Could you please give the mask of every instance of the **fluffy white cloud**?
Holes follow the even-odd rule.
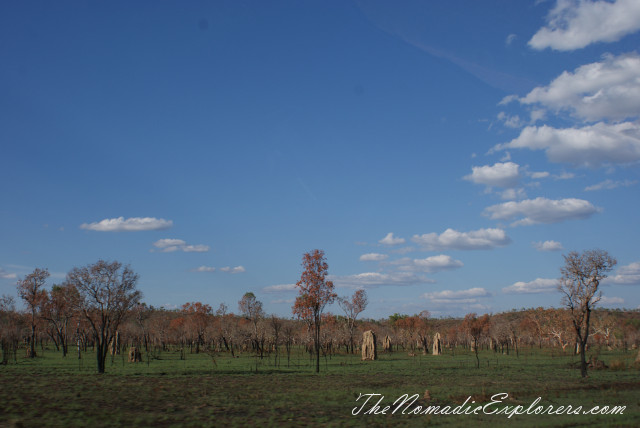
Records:
[[[161,239],[152,244],[158,248],[167,248],[177,246],[185,245],[187,243],[183,240],[177,239]]]
[[[396,245],[403,244],[406,242],[404,238],[400,238],[396,237],[393,236],[393,233],[388,233],[384,238],[379,241],[380,244],[389,245]]]
[[[602,61],[581,66],[572,73],[565,71],[548,85],[535,88],[524,97],[518,100],[523,104],[538,104],[555,112],[567,111],[576,118],[592,121],[597,121],[606,119],[618,121],[637,117],[640,113],[640,56],[636,53],[628,53],[616,57],[608,55]]]
[[[585,200],[571,198],[567,199],[551,200],[546,198],[538,197],[539,198],[515,202],[513,201],[495,205],[486,208],[484,214],[490,216],[491,219],[504,220],[510,220],[516,218],[521,218],[513,223],[512,226],[537,224],[542,223],[555,223],[573,219],[586,219],[599,210],[589,202]]]
[[[384,260],[388,258],[388,256],[384,254],[374,253],[367,253],[369,254],[364,254],[360,256],[359,260],[362,261],[380,261]]]
[[[161,239],[153,243],[153,245],[156,249],[150,251],[167,252],[173,252],[177,251],[190,252],[209,252],[209,246],[200,244],[198,245],[187,245],[184,240],[176,239]]]
[[[564,249],[561,243],[556,241],[551,240],[547,240],[547,241],[534,242],[532,243],[533,247],[537,249],[539,251],[559,251]]]
[[[567,163],[577,166],[598,167],[611,164],[629,164],[638,162],[640,158],[640,124],[633,122],[626,122],[614,124],[599,123],[579,128],[571,128],[559,129],[544,125],[539,127],[531,126],[524,128],[518,137],[507,143],[497,145],[491,150],[518,149],[544,150],[549,160],[558,163]]]
[[[393,285],[411,285],[425,283],[432,283],[436,281],[428,278],[408,272],[389,273],[369,272],[365,273],[345,276],[335,276],[331,275],[327,278],[334,282],[335,286],[347,288],[362,288],[382,286]]]
[[[616,275],[610,277],[604,280],[606,283],[610,284],[633,285],[640,284],[640,262],[633,262],[626,266],[622,266],[617,270]]]
[[[173,223],[171,220],[159,219],[151,217],[139,218],[141,217],[136,217],[124,219],[124,217],[117,217],[119,218],[106,219],[92,223],[85,223],[80,226],[81,229],[105,232],[136,231],[163,230],[172,227]]]
[[[636,184],[639,182],[636,180],[612,181],[611,178],[597,184],[590,186],[588,186],[583,190],[588,191],[604,190],[603,189],[609,190],[614,189],[620,187],[628,187]]]
[[[296,284],[278,284],[280,285],[275,285],[264,287],[262,290],[267,293],[272,293],[289,292],[294,291],[297,289]]]
[[[433,233],[413,236],[412,241],[420,245],[425,249],[431,251],[456,250],[485,250],[508,245],[511,241],[503,229],[492,228],[486,229],[480,229],[468,232],[461,232],[449,228],[441,234]]]
[[[557,291],[560,281],[557,279],[550,279],[538,278],[529,282],[519,281],[510,286],[503,288],[502,291],[506,293],[528,294],[535,293],[548,293]]]
[[[214,267],[205,266],[203,265],[193,270],[193,271],[198,272],[212,272],[216,271],[216,268]]]
[[[17,278],[17,275],[14,273],[10,273],[5,270],[2,268],[0,268],[0,278],[5,279],[13,279]]]
[[[512,162],[506,162],[504,163],[496,163],[492,166],[488,165],[472,167],[472,173],[464,177],[464,179],[479,184],[483,184],[488,186],[507,187],[513,187],[517,185],[520,178],[519,165]]]
[[[429,273],[433,273],[446,270],[461,268],[464,264],[459,260],[455,260],[450,256],[441,254],[422,259],[415,259],[405,258],[392,262],[393,264],[398,265],[398,270],[409,271],[417,271]]]
[[[619,40],[624,36],[640,30],[640,3],[636,0],[617,0],[612,2],[603,0],[595,1],[585,0],[581,1],[569,0],[558,0],[556,5],[550,12],[547,18],[546,26],[537,31],[528,43],[531,47],[539,50],[547,48],[562,51],[579,49],[596,42],[611,42]]]
[[[483,298],[490,297],[492,294],[483,288],[471,288],[471,289],[455,291],[447,290],[436,292],[425,293],[421,297],[428,299],[431,303],[438,304],[464,304],[477,303],[479,298]]]

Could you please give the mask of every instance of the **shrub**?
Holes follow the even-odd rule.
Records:
[[[617,371],[624,370],[626,369],[626,365],[625,361],[621,360],[614,360],[610,362],[609,369]]]

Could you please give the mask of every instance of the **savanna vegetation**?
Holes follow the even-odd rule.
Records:
[[[606,310],[597,308],[598,288],[589,275],[589,267],[570,254],[564,269],[565,307],[560,309],[533,308],[495,314],[468,314],[462,318],[431,318],[426,310],[416,315],[394,314],[385,319],[357,319],[367,306],[366,292],[360,289],[351,296],[338,297],[331,282],[326,280],[327,266],[322,252],[311,252],[303,260],[304,272],[298,285],[300,293],[291,318],[265,314],[258,298],[251,291],[239,296],[236,314],[224,303],[187,302],[178,309],[157,308],[144,304],[136,287],[138,276],[128,266],[104,261],[70,271],[65,282],[46,288],[47,269],[38,269],[18,282],[18,293],[25,303],[25,310],[18,310],[12,296],[0,298],[0,425],[29,426],[243,426],[249,424],[281,426],[405,426],[482,424],[505,425],[515,420],[523,426],[640,426],[640,312],[636,310]],[[449,415],[413,415],[381,410],[404,394],[419,396],[412,406],[456,406],[491,402],[494,394],[509,394],[500,407],[528,406],[540,397],[540,406],[566,406],[624,406],[623,414],[607,415]],[[370,330],[377,336],[378,359],[364,362],[358,353],[364,332]],[[373,399],[357,413],[364,402],[363,393],[384,396],[376,410]],[[325,305],[337,299],[342,314],[324,313]],[[604,268],[596,271],[596,281],[602,279],[613,260],[604,258]]]

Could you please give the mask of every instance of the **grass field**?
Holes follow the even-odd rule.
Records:
[[[480,353],[481,368],[475,368],[475,358],[471,353],[460,350],[440,356],[410,356],[405,352],[379,354],[379,361],[361,362],[357,356],[343,355],[322,359],[321,374],[314,374],[312,362],[301,350],[294,350],[289,368],[284,355],[278,368],[271,357],[259,360],[249,353],[233,359],[228,354],[216,354],[215,359],[206,353],[187,354],[185,360],[180,360],[178,352],[162,352],[142,363],[127,363],[123,356],[108,357],[107,374],[97,375],[94,353],[87,352],[80,361],[74,354],[63,359],[59,352],[46,351],[34,360],[18,358],[18,363],[0,366],[0,426],[375,426],[461,426],[471,424],[482,426],[640,426],[640,370],[632,365],[636,352],[602,351],[598,357],[608,364],[617,361],[626,367],[619,369],[590,370],[588,379],[581,379],[577,364],[579,358],[545,349],[524,349],[519,357],[484,351]],[[381,408],[405,394],[420,394],[416,406],[459,406],[470,396],[476,403],[489,403],[493,394],[508,393],[508,399],[488,410],[520,405],[526,408],[539,396],[541,406],[581,406],[585,410],[595,406],[627,406],[622,415],[512,415],[411,415],[400,412],[374,415],[364,413],[372,408],[373,398],[355,417],[351,412],[364,402],[358,395],[373,393],[384,395]],[[423,399],[427,389],[431,399]]]

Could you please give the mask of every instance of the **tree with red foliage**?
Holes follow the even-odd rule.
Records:
[[[67,282],[61,285],[53,285],[50,294],[44,296],[46,297],[42,305],[41,317],[50,324],[53,333],[54,343],[59,343],[62,348],[63,356],[66,356],[68,352],[68,325],[75,314],[75,310],[79,298],[77,289]]]
[[[423,354],[427,355],[428,349],[428,323],[429,311],[423,311],[418,315],[400,317],[395,322],[395,326],[402,331],[405,342],[408,342],[413,352],[417,343],[419,343],[423,350]]]
[[[319,372],[320,364],[320,333],[321,315],[326,305],[331,303],[336,299],[337,295],[334,291],[334,285],[332,281],[327,281],[328,268],[323,251],[317,249],[304,254],[302,265],[304,268],[301,278],[296,284],[299,290],[299,295],[296,299],[293,309],[293,314],[301,318],[309,320],[313,322],[314,328],[316,360],[316,372]]]
[[[29,357],[33,359],[36,355],[35,347],[36,333],[36,321],[38,313],[47,296],[46,291],[42,289],[46,280],[50,275],[47,269],[36,268],[32,273],[28,275],[23,279],[18,281],[17,287],[19,296],[25,301],[31,313],[31,331]]]
[[[182,306],[182,310],[187,318],[188,327],[191,331],[196,333],[196,354],[200,352],[200,346],[205,344],[205,335],[212,313],[212,308],[210,305],[199,302],[194,302],[192,303],[186,303]]]

